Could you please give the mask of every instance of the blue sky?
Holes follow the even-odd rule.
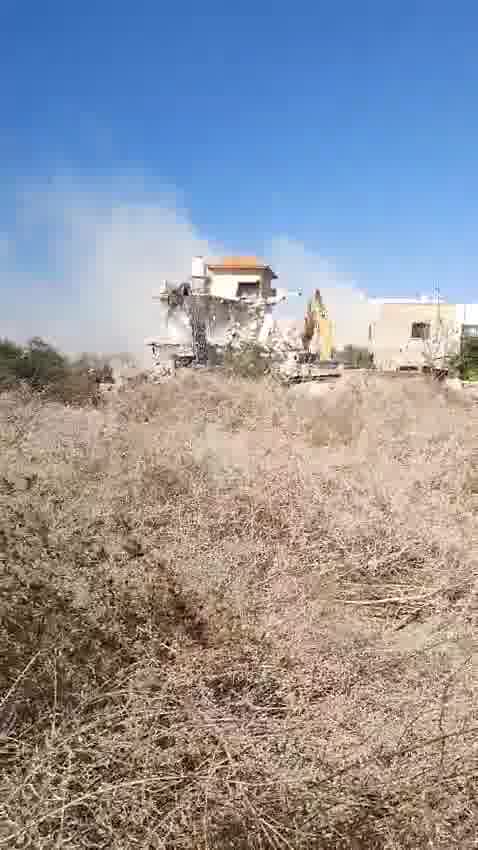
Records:
[[[448,299],[477,301],[478,137],[478,7],[473,2],[435,0],[348,2],[274,2],[225,4],[216,0],[177,3],[113,0],[70,2],[55,0],[2,0],[0,11],[0,259],[4,255],[1,287],[48,289],[48,297],[63,297],[58,227],[51,250],[52,187],[61,177],[61,205],[65,206],[65,174],[72,194],[66,206],[80,208],[88,219],[88,197],[93,205],[92,216],[118,199],[137,207],[139,190],[142,206],[164,206],[165,193],[198,236],[237,252],[262,254],[279,239],[303,246],[311,269],[313,255],[329,261],[337,272],[372,294],[412,294],[431,290],[437,281]],[[58,217],[58,192],[52,215]]]

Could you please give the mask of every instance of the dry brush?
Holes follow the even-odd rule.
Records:
[[[371,376],[317,402],[295,400],[273,385],[194,373],[180,380],[121,393],[101,408],[69,408],[23,393],[0,396],[1,751],[2,761],[0,848],[183,848],[189,850],[337,848],[473,848],[477,824],[478,721],[476,635],[478,465],[476,454],[476,412],[424,381],[387,381]]]

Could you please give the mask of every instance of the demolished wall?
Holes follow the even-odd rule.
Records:
[[[273,307],[287,298],[288,292],[270,287],[270,280],[276,277],[269,267],[254,261],[253,284],[257,283],[257,276],[268,274],[268,286],[260,286],[253,292],[241,290],[249,281],[250,258],[241,258],[241,263],[234,263],[235,274],[209,275],[209,265],[201,258],[193,258],[191,280],[178,284],[164,283],[158,294],[153,297],[160,302],[162,318],[162,333],[156,339],[145,342],[151,346],[154,366],[169,369],[178,357],[190,357],[192,361],[198,364],[210,362],[212,350],[223,354],[227,350],[238,350],[251,345],[259,345],[274,358],[282,358],[293,348],[301,348],[300,334],[294,333],[293,342],[290,333],[283,334],[279,325],[274,320]],[[229,269],[228,264],[211,267],[211,271]],[[230,277],[235,286],[227,286]],[[217,284],[212,291],[211,284],[215,279]]]

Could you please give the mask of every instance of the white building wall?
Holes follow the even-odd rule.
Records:
[[[205,277],[207,273],[206,266],[206,262],[203,256],[197,256],[192,258],[192,277]]]
[[[441,304],[439,312],[436,304],[423,301],[399,300],[393,301],[384,299],[381,303],[375,302],[379,312],[371,326],[371,335],[369,346],[374,355],[375,365],[380,369],[393,370],[403,367],[423,367],[427,361],[427,357],[433,354],[434,358],[443,357],[458,345],[458,324],[456,318],[457,313],[455,305]],[[431,338],[430,342],[412,338],[411,330],[413,322],[429,322],[431,327]],[[438,330],[439,321],[443,323],[443,331]]]
[[[463,324],[474,325],[478,325],[478,304],[456,304],[456,320],[458,324],[463,325]]]
[[[209,272],[210,283],[209,286],[209,292],[211,296],[215,297],[232,299],[236,297],[239,282],[254,283],[261,280],[258,273],[249,274],[223,273]]]
[[[233,271],[235,272],[219,272],[208,269],[209,283],[209,292],[213,297],[226,298],[232,299],[237,297],[238,283],[255,283],[259,281],[260,287],[260,294],[265,297],[271,295],[271,274],[266,270],[260,270],[249,272]]]

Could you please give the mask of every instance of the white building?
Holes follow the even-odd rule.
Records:
[[[370,304],[373,309],[373,317],[369,327],[369,349],[373,353],[375,366],[382,370],[417,369],[433,365],[440,367],[444,362],[444,358],[458,351],[462,335],[478,335],[478,304],[450,304],[436,298],[423,296],[415,299],[396,298],[371,299]]]
[[[217,345],[225,344],[235,333],[263,343],[270,335],[273,325],[272,313],[274,306],[287,298],[289,293],[284,289],[278,289],[274,284],[278,277],[269,265],[255,257],[239,256],[207,261],[204,257],[194,257],[192,261],[192,273],[190,279],[180,284],[165,282],[153,298],[162,303],[161,331],[157,336],[144,342],[153,349],[153,355],[171,357],[192,343],[188,298],[192,295],[200,296],[195,305],[201,304],[201,296],[205,296],[203,301],[208,341]]]
[[[269,265],[262,262],[255,257],[227,257],[217,261],[208,262],[205,266],[208,283],[208,292],[212,297],[231,300],[245,298],[254,300],[259,298],[266,299],[277,297],[277,291],[272,282],[278,278]]]

